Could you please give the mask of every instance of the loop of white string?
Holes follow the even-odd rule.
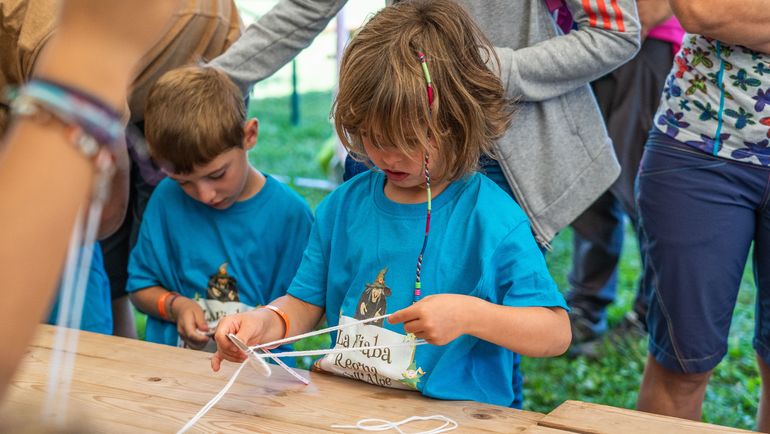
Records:
[[[426,344],[427,342],[421,339],[394,345],[384,345],[364,347],[357,347],[347,348],[345,347],[320,350],[297,351],[278,353],[258,353],[254,350],[261,350],[265,348],[272,348],[281,344],[294,342],[304,338],[380,320],[389,316],[390,314],[362,320],[342,325],[334,326],[300,335],[250,347],[251,350],[247,355],[256,359],[294,357],[324,355],[338,353],[364,351],[376,349],[391,348]],[[245,365],[250,361],[247,358],[233,374],[228,382],[219,393],[215,396],[186,424],[176,434],[181,434],[185,432],[195,425],[208,411],[216,405],[232,386]],[[444,431],[431,431],[424,434],[437,434]],[[292,374],[297,375],[295,371],[291,371]],[[291,369],[287,367],[284,369]]]
[[[427,431],[414,432],[410,434],[437,434],[447,432],[458,428],[459,424],[455,421],[443,415],[433,415],[431,416],[413,416],[397,422],[393,422],[382,419],[372,418],[359,420],[355,425],[343,425],[339,424],[331,425],[331,428],[338,429],[355,429],[374,432],[380,431],[395,430],[400,434],[408,434],[400,428],[402,426],[417,421],[425,421],[432,420],[443,421],[445,424]]]

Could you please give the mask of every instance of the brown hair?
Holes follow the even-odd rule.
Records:
[[[149,92],[145,112],[145,132],[151,156],[157,161],[170,164],[174,172],[183,174],[192,172],[196,166],[205,165],[227,150],[243,146],[245,113],[245,106],[241,92],[226,74],[212,67],[202,66],[190,66],[172,70],[164,74],[154,83]]]
[[[487,60],[499,61],[486,38],[470,16],[460,5],[450,0],[409,0],[387,7],[374,16],[353,39],[346,49],[341,64],[339,90],[333,109],[335,127],[344,145],[354,158],[365,161],[366,157],[361,138],[363,131],[371,137],[376,146],[393,146],[407,154],[419,149],[427,150],[428,138],[434,139],[440,161],[432,162],[432,174],[438,173],[437,178],[453,181],[477,169],[481,154],[491,154],[493,141],[502,135],[510,124],[514,105],[507,99],[500,78],[487,67]],[[428,106],[427,85],[417,53],[418,49],[425,54],[434,89],[434,103]]]

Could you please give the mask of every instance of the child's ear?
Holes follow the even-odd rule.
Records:
[[[250,119],[248,119],[244,125],[244,132],[243,147],[245,150],[249,150],[255,146],[257,142],[258,136],[258,121],[255,117]]]

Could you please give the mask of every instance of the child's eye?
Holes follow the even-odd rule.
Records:
[[[209,179],[215,180],[220,179],[225,175],[226,171],[223,171],[221,172],[209,175]]]

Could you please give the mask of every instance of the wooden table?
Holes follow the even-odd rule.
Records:
[[[577,433],[608,434],[647,434],[651,433],[660,434],[704,434],[727,433],[748,433],[752,431],[742,430],[681,419],[608,406],[577,401],[566,401],[539,421],[539,426],[570,431]]]
[[[748,432],[740,430],[577,401],[567,401],[547,415],[472,402],[458,402],[431,400],[413,392],[394,390],[323,374],[302,372],[312,380],[309,386],[301,385],[287,373],[275,368],[271,377],[265,378],[246,367],[228,393],[190,432],[324,433],[332,431],[331,424],[353,424],[360,419],[373,417],[396,421],[415,415],[442,414],[459,422],[459,428],[452,432],[550,434],[589,433],[600,434]],[[81,332],[70,398],[68,420],[78,426],[73,432],[91,431],[111,433],[176,432],[224,386],[237,366],[228,362],[220,373],[211,373],[208,360],[210,354],[122,338]],[[38,333],[0,408],[0,432],[18,432],[40,417],[55,327],[41,325]],[[431,429],[439,422],[409,424],[408,432]],[[339,432],[356,433],[361,431],[344,430]]]
[[[323,374],[309,373],[311,384],[306,387],[279,369],[274,369],[271,377],[264,379],[247,366],[228,394],[189,432],[324,433],[332,431],[331,424],[353,424],[361,418],[373,417],[396,421],[415,415],[424,416],[442,414],[457,421],[461,427],[456,432],[500,433],[523,432],[536,425],[542,414],[470,402],[453,402],[428,399],[415,392],[394,390]],[[115,433],[176,432],[212,398],[227,382],[237,365],[229,363],[218,373],[211,372],[208,361],[210,354],[128,339],[81,332],[69,402],[70,421],[82,422],[93,431]],[[24,424],[39,417],[41,404],[45,396],[45,384],[55,328],[42,325],[0,408],[0,431]],[[409,425],[409,431],[431,429],[437,422]],[[355,433],[360,431],[345,430],[340,432]]]

